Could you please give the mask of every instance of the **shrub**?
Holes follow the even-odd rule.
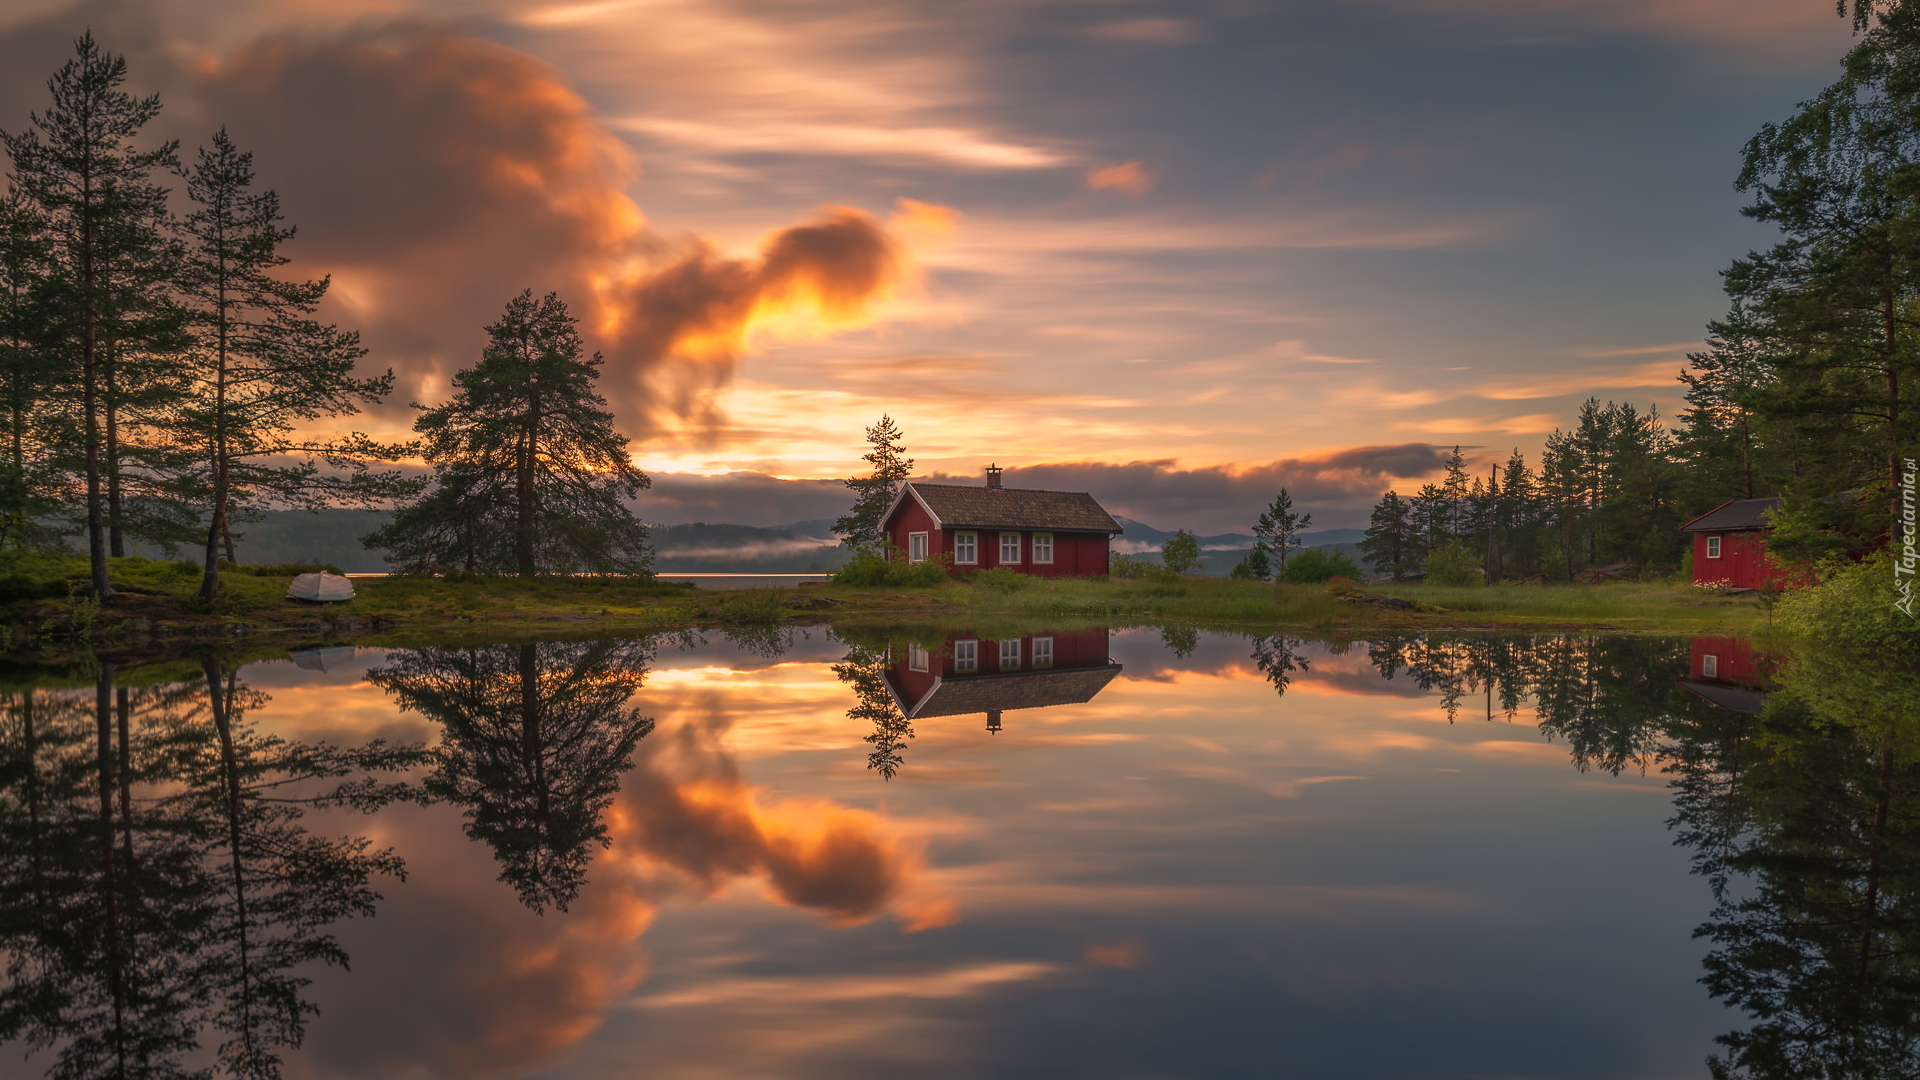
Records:
[[[223,573],[237,573],[261,577],[289,577],[312,573],[325,573],[344,576],[344,571],[332,564],[316,562],[302,562],[265,565],[237,565],[223,562],[221,569]],[[196,574],[202,573],[201,568],[191,563],[183,563]]]
[[[1157,568],[1147,560],[1136,558],[1126,555],[1115,554],[1109,558],[1109,578],[1134,579],[1146,577],[1149,571]]]
[[[945,555],[911,564],[896,551],[892,560],[872,549],[861,548],[855,553],[845,566],[834,573],[831,580],[836,584],[864,587],[892,586],[897,587],[920,587],[940,584],[947,579]]]
[[[1011,592],[1026,588],[1034,584],[1035,580],[1032,576],[1015,572],[1004,567],[992,567],[975,574],[971,580],[972,584],[989,588],[1002,592]]]
[[[1361,572],[1351,558],[1341,553],[1329,553],[1317,548],[1305,548],[1290,557],[1275,580],[1289,584],[1320,584],[1335,576],[1344,576],[1351,579]]]
[[[1483,584],[1485,579],[1478,558],[1464,546],[1456,540],[1443,545],[1428,555],[1425,565],[1426,579],[1429,583],[1452,586],[1470,586]]]

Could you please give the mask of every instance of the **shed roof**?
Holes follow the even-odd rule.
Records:
[[[939,679],[933,689],[916,703],[900,703],[909,720],[1086,703],[1104,689],[1123,667],[1117,663],[1089,668],[1041,670]]]
[[[1696,532],[1764,529],[1770,527],[1765,515],[1782,504],[1781,498],[1762,498],[1730,501],[1681,526],[1681,531]]]
[[[1724,684],[1689,680],[1679,680],[1681,687],[1720,708],[1747,715],[1758,715],[1765,710],[1767,694],[1762,691]]]
[[[902,498],[911,495],[922,503],[943,528],[998,528],[1120,533],[1124,530],[1089,493],[917,483],[903,485]]]

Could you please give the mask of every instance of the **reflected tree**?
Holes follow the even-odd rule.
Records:
[[[650,641],[598,641],[426,649],[396,654],[388,664],[369,673],[369,680],[394,695],[401,707],[437,721],[444,729],[429,792],[466,808],[466,835],[490,845],[501,868],[500,876],[533,911],[566,910],[586,881],[586,870],[596,849],[609,844],[603,819],[639,742],[653,729],[653,722],[625,704],[639,688],[653,655]]]
[[[1254,637],[1251,657],[1257,668],[1274,687],[1277,694],[1284,695],[1291,684],[1294,673],[1309,670],[1309,661],[1298,653],[1304,643],[1301,637],[1283,634]]]
[[[854,689],[856,704],[847,711],[848,718],[871,726],[872,731],[862,739],[871,745],[867,766],[890,782],[903,763],[903,748],[915,736],[911,722],[899,708],[885,680],[890,654],[883,648],[879,649],[853,643],[843,660],[832,668],[836,677]]]
[[[1714,1077],[1910,1078],[1920,1054],[1920,767],[1897,757],[1891,746],[1864,727],[1826,722],[1789,702],[1757,718],[1723,714],[1716,726],[1684,733],[1676,766],[1677,837],[1693,851],[1694,869],[1710,882],[1716,904],[1708,921],[1695,932],[1713,944],[1703,981],[1711,993],[1755,1018],[1752,1026],[1717,1038],[1724,1050],[1708,1062]]]
[[[365,771],[402,768],[420,761],[420,751],[374,745],[354,750],[293,744],[255,734],[242,716],[246,703],[265,699],[209,666],[208,682],[115,687],[113,666],[102,665],[91,693],[31,689],[0,698],[0,946],[6,957],[6,985],[0,989],[0,1037],[52,1054],[55,1077],[177,1077],[209,1075],[208,1067],[187,1065],[209,1030],[218,1033],[217,1068],[225,1076],[279,1076],[279,1048],[298,1045],[313,1007],[299,996],[308,979],[295,970],[346,959],[326,927],[344,916],[373,913],[372,876],[401,870],[391,852],[373,852],[364,838],[325,840],[307,834],[299,820],[311,806],[349,804],[369,809],[409,790],[402,784],[374,782]]]
[[[1191,627],[1171,625],[1161,628],[1161,638],[1164,645],[1179,659],[1185,659],[1190,656],[1197,650],[1199,642],[1197,630]]]

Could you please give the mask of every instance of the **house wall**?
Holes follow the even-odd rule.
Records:
[[[1765,588],[1772,584],[1783,586],[1791,584],[1767,557],[1764,533],[1758,530],[1694,533],[1693,570],[1695,584],[1725,581],[1738,588]],[[1721,537],[1721,555],[1717,558],[1708,558],[1708,537]]]
[[[929,533],[929,558],[951,552],[951,542],[934,524],[931,517],[916,499],[910,497],[903,500],[885,529],[892,545],[904,554],[908,549],[908,537],[910,533],[924,531]]]

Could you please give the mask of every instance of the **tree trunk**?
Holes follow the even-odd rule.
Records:
[[[519,577],[530,578],[536,576],[534,533],[536,491],[535,486],[535,461],[541,413],[541,403],[537,392],[532,396],[519,450],[517,485],[516,555]]]
[[[88,545],[92,588],[96,597],[104,600],[114,594],[108,578],[105,521],[101,476],[100,396],[98,343],[96,339],[95,278],[91,207],[91,177],[83,174],[83,195],[86,207],[81,221],[82,301],[82,363]]]
[[[120,462],[121,452],[119,436],[119,388],[117,361],[117,342],[109,341],[103,352],[103,369],[106,387],[105,399],[106,443],[107,518],[110,553],[113,557],[126,557],[126,551],[123,524],[124,519]]]
[[[210,657],[203,659],[203,670],[207,683],[212,716],[220,742],[231,883],[234,907],[233,926],[239,963],[238,977],[240,994],[238,1035],[246,1049],[240,1060],[251,1060],[254,1056],[253,1037],[250,921],[247,904],[247,883],[243,853],[242,792],[238,759],[232,732],[229,710],[231,699],[223,685],[217,662]]]
[[[227,437],[228,354],[229,332],[223,255],[220,265],[221,279],[217,286],[215,311],[217,321],[214,426],[210,464],[214,489],[214,505],[207,539],[200,598],[209,604],[215,599],[218,587],[219,542],[225,538],[231,562],[231,539],[228,531],[229,471],[230,448]]]

